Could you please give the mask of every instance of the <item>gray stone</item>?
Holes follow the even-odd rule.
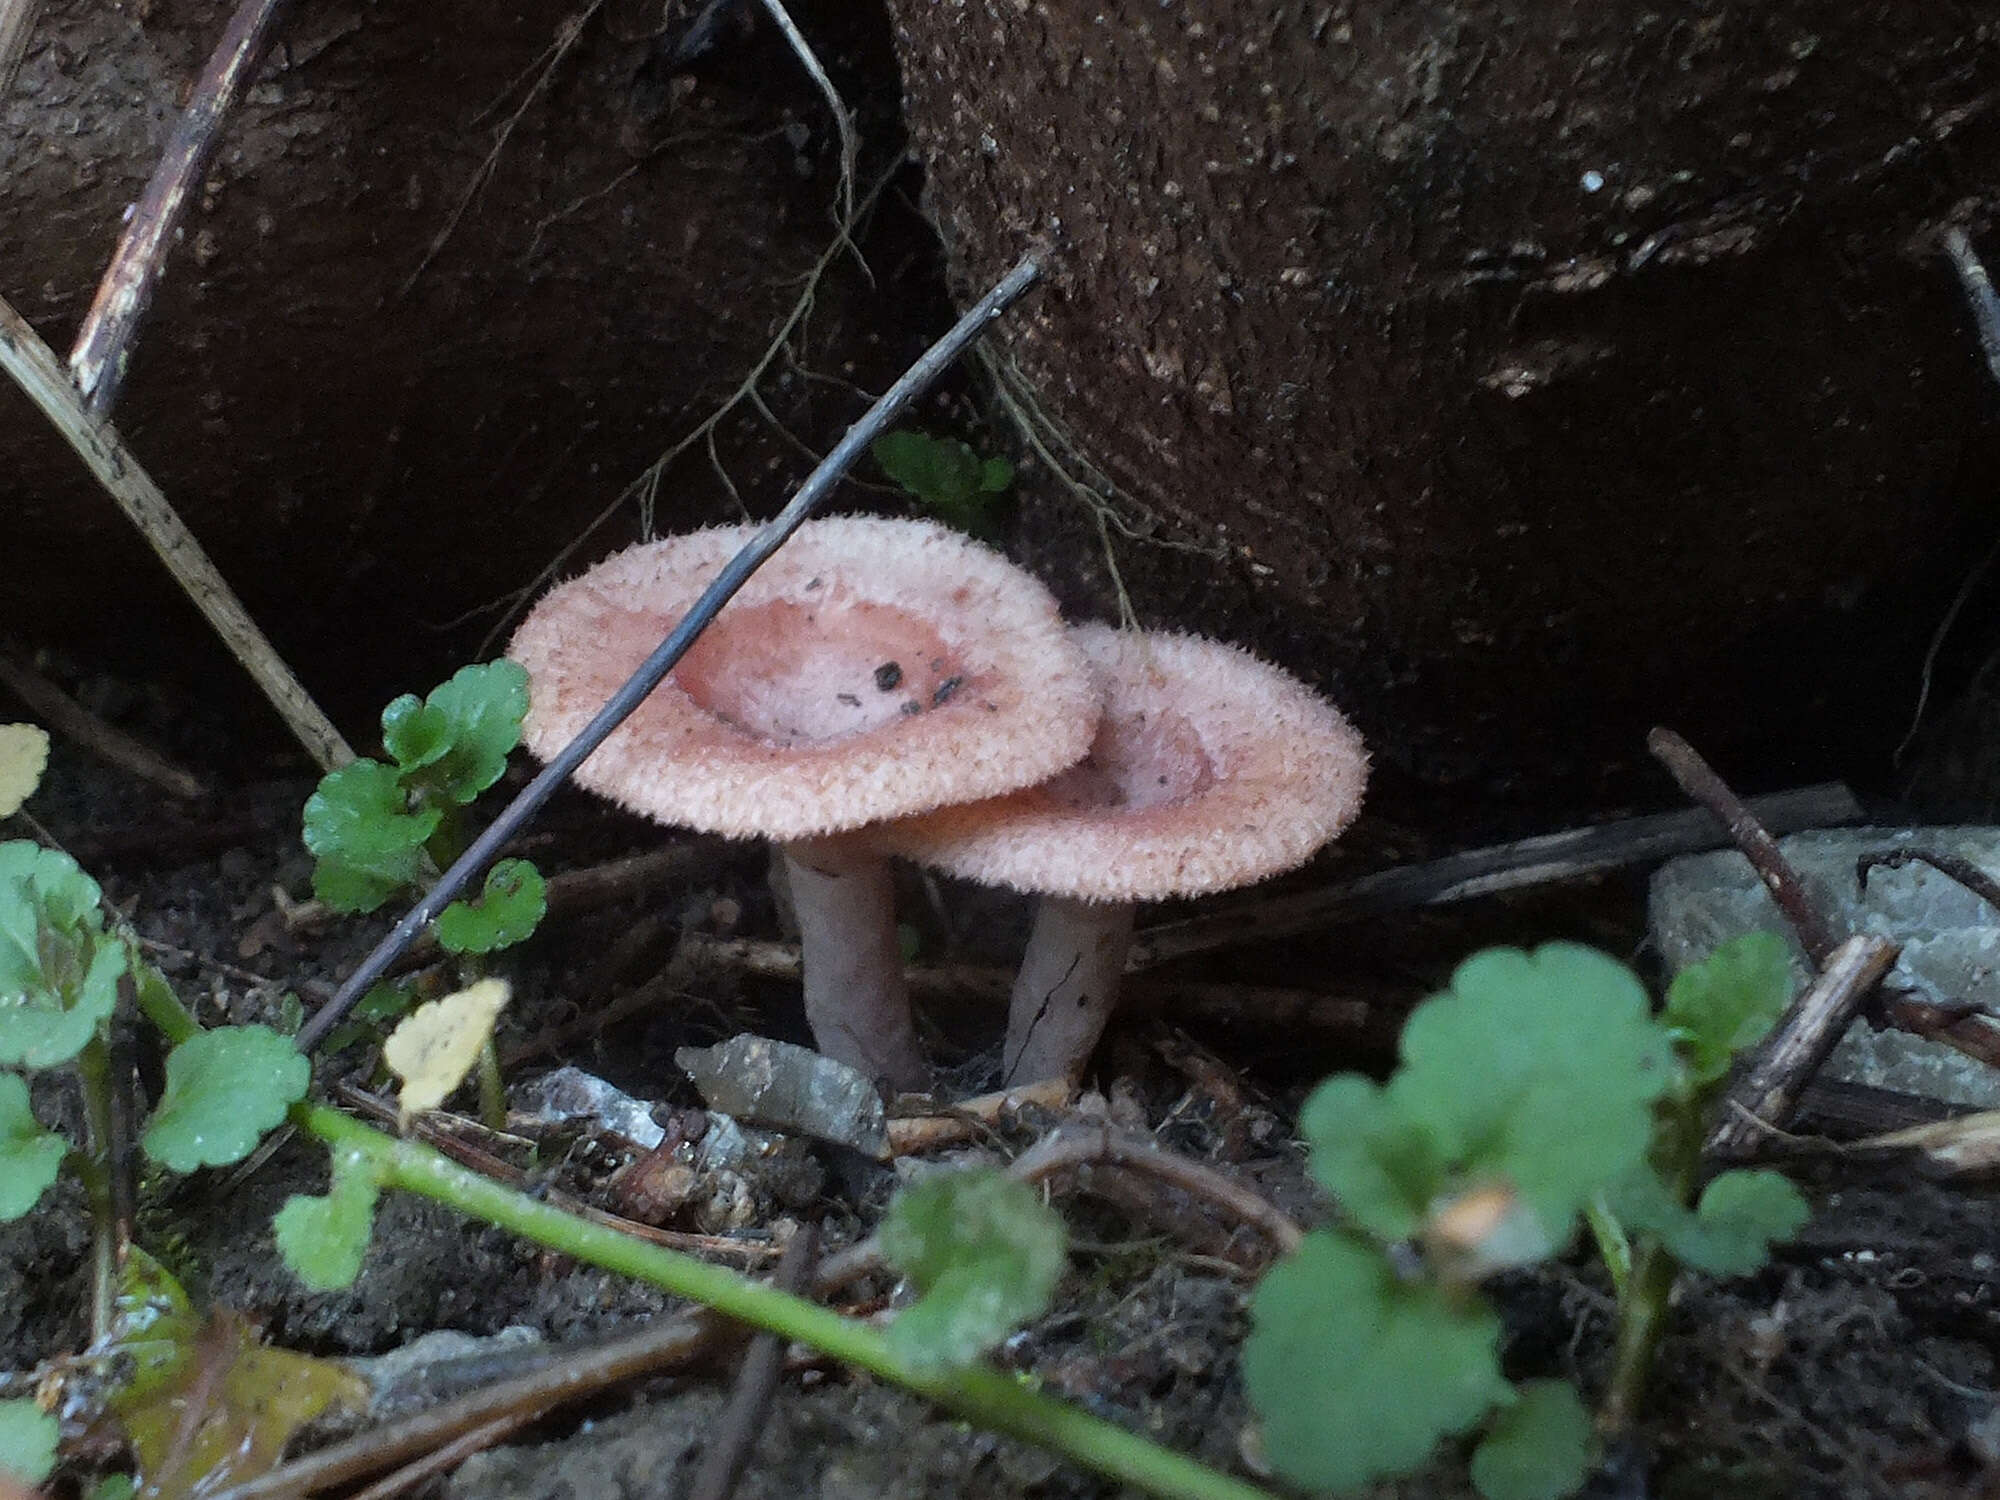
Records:
[[[1779,840],[1815,904],[1839,933],[1874,933],[1902,943],[1902,954],[1889,980],[1938,1003],[1973,1003],[2000,1015],[2000,914],[1948,877],[1924,865],[1872,870],[1864,893],[1855,876],[1857,861],[1868,854],[1906,846],[1953,853],[1988,871],[2000,873],[2000,828],[1972,827],[1823,829]],[[1662,867],[1652,881],[1648,913],[1655,942],[1672,972],[1698,962],[1731,937],[1759,929],[1778,932],[1793,943],[1795,972],[1802,985],[1809,974],[1791,932],[1746,858],[1733,851],[1678,858]],[[1877,1031],[1864,1021],[1855,1023],[1827,1063],[1826,1076],[1986,1108],[2000,1108],[2000,1073],[1949,1048],[1899,1031]]]

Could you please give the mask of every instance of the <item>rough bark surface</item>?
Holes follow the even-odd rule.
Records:
[[[437,624],[519,586],[749,370],[830,239],[838,155],[825,105],[771,29],[730,33],[693,75],[635,83],[663,8],[635,0],[506,11],[456,1],[416,7],[327,0],[293,6],[264,72],[234,117],[169,267],[114,421],[310,687],[363,733],[388,692],[423,687],[474,647],[487,621],[440,633]],[[50,0],[16,88],[0,105],[0,290],[63,352],[229,5],[194,0],[113,5]],[[226,692],[240,680],[110,504],[17,392],[0,389],[0,496],[7,567],[0,634],[116,650],[163,641]],[[828,280],[812,322],[812,360],[871,384],[908,344],[856,319],[873,294],[845,267]],[[891,75],[880,14],[795,6],[857,104]],[[766,507],[799,456],[751,419],[724,428],[720,448],[747,503]],[[731,513],[700,449],[673,471],[656,507],[664,531]],[[794,378],[772,401],[810,439],[852,414],[852,393]],[[575,44],[543,75],[552,47],[575,25]],[[630,540],[629,521],[599,544]]]
[[[1724,757],[1755,744],[1763,773],[1782,777],[1892,742],[1907,721],[1921,648],[1989,521],[1993,401],[1933,233],[1947,220],[1985,229],[1985,194],[2000,176],[2000,35],[1986,7],[1944,3],[1573,3],[1569,0],[891,0],[911,127],[960,287],[980,285],[1031,241],[1047,243],[1057,283],[1006,331],[1012,358],[1051,414],[1142,510],[1228,563],[1121,545],[1118,555],[1144,616],[1252,640],[1343,694],[1385,759],[1436,783],[1549,787],[1634,758],[1649,722],[1676,722]],[[1057,504],[1045,520],[1051,564],[1092,551],[1084,512]]]

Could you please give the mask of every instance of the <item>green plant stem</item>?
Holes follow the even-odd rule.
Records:
[[[1627,1298],[1633,1270],[1633,1253],[1630,1239],[1621,1223],[1609,1210],[1603,1192],[1591,1196],[1584,1209],[1585,1218],[1600,1257],[1612,1282],[1615,1297],[1622,1303]]]
[[[301,1104],[292,1111],[295,1123],[330,1146],[364,1156],[384,1184],[417,1193],[576,1258],[694,1300],[751,1326],[803,1343],[945,1405],[980,1426],[1007,1433],[1057,1452],[1088,1468],[1170,1500],[1274,1500],[1270,1494],[1048,1397],[1017,1378],[983,1365],[940,1374],[919,1371],[897,1355],[882,1331],[729,1270],[580,1219],[493,1182],[414,1142],[395,1139],[322,1105]]]
[[[1646,1236],[1632,1255],[1618,1299],[1619,1321],[1612,1375],[1598,1417],[1599,1430],[1612,1437],[1629,1429],[1637,1419],[1645,1389],[1669,1316],[1671,1295],[1681,1269],[1679,1263],[1654,1237]],[[1699,1094],[1667,1100],[1661,1116],[1657,1166],[1668,1188],[1683,1204],[1689,1199],[1699,1174],[1705,1108]]]
[[[87,1193],[92,1219],[92,1263],[91,1322],[93,1343],[104,1338],[111,1329],[117,1278],[118,1229],[112,1200],[110,1159],[112,1120],[109,1048],[101,1035],[94,1037],[77,1056],[76,1069],[81,1088],[87,1138],[86,1150],[76,1154],[76,1166]]]
[[[479,1101],[482,1124],[495,1133],[504,1133],[507,1128],[507,1103],[501,1061],[490,1032],[483,1041],[478,1060],[478,1079]]]

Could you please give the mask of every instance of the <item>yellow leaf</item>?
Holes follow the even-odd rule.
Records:
[[[384,1045],[384,1062],[403,1082],[399,1103],[405,1115],[436,1108],[466,1077],[512,993],[506,980],[490,978],[476,982],[468,988],[418,1007],[397,1026]]]
[[[0,724],[0,818],[16,813],[38,786],[46,766],[49,750],[49,738],[44,731],[31,724]]]

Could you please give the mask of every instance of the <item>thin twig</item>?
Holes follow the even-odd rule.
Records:
[[[771,1332],[761,1332],[753,1338],[742,1359],[729,1401],[716,1426],[713,1438],[688,1493],[688,1500],[729,1500],[763,1428],[784,1367],[785,1341]],[[816,1257],[817,1229],[807,1222],[794,1233],[775,1272],[772,1283],[783,1291],[796,1293],[810,1281]]]
[[[220,140],[223,121],[257,71],[265,47],[285,6],[285,0],[243,0],[231,17],[218,44],[206,62],[149,183],[130,216],[73,346],[69,367],[94,416],[102,418],[110,413],[129,369],[132,348],[163,272],[191,191],[202,178]]]
[[[0,648],[0,681],[51,729],[106,761],[179,798],[192,799],[206,795],[206,786],[197,776],[130,735],[91,713],[64,691],[4,648]]]
[[[350,976],[335,997],[306,1023],[296,1037],[300,1050],[310,1052],[450,901],[476,877],[566,779],[659,685],[705,627],[757,569],[802,525],[875,437],[938,378],[1040,276],[1039,262],[1027,255],[940,339],[854,424],[778,515],[751,537],[660,644],[567,747],[557,753]]]
[[[755,1241],[659,1228],[607,1212],[548,1186],[536,1184],[523,1170],[443,1128],[435,1121],[419,1115],[407,1127],[408,1134],[441,1154],[501,1185],[524,1192],[532,1188],[542,1200],[582,1220],[612,1229],[644,1242],[687,1253],[754,1263],[767,1261],[779,1253],[772,1246]],[[356,1085],[342,1084],[334,1090],[339,1102],[388,1126],[400,1126],[400,1112],[392,1105]]]
[[[1815,969],[1823,970],[1841,940],[1813,904],[1796,870],[1778,848],[1775,840],[1728,787],[1686,742],[1670,731],[1657,727],[1648,736],[1649,750],[1666,765],[1689,796],[1699,802],[1729,829],[1732,838],[1766,887]],[[1940,1006],[1908,991],[1885,987],[1880,1016],[1886,1023],[1953,1048],[1990,1066],[2000,1066],[2000,1030],[1959,1007]]]
[[[1158,1146],[1148,1137],[1100,1123],[1073,1123],[1062,1125],[1007,1167],[1008,1177],[1033,1184],[1068,1171],[1097,1166],[1118,1167],[1163,1182],[1195,1198],[1214,1204],[1236,1219],[1261,1231],[1279,1253],[1290,1253],[1304,1237],[1297,1224],[1265,1198],[1220,1171]],[[822,1261],[813,1285],[821,1298],[833,1295],[884,1266],[878,1238],[871,1236]],[[1170,1226],[1174,1215],[1165,1215]]]
[[[11,91],[43,5],[43,0],[0,0],[0,105],[4,103]]]
[[[838,238],[822,251],[803,279],[803,288],[763,350],[733,390],[694,427],[666,449],[545,563],[525,585],[495,602],[502,611],[481,642],[477,654],[486,654],[528,599],[561,573],[569,558],[637,496],[640,501],[643,534],[651,534],[651,512],[658,488],[673,463],[698,446],[711,442],[713,433],[755,390],[811,312],[823,280],[842,253],[845,240]],[[900,162],[870,187],[844,230],[849,234],[858,224],[858,216],[868,214],[896,171],[902,170]]]
[[[1433,861],[1390,868],[1339,884],[1297,894],[1234,902],[1193,918],[1140,929],[1128,957],[1128,973],[1186,956],[1248,942],[1314,932],[1331,922],[1389,910],[1450,903],[1587,876],[1715,846],[1722,841],[1709,816],[1697,808],[1600,824],[1457,853]],[[1831,782],[1754,799],[1748,804],[1766,828],[1788,831],[1854,821],[1862,811],[1846,786]]]
[[[1074,1101],[1075,1087],[1067,1078],[1056,1078],[962,1100],[945,1113],[889,1119],[885,1125],[890,1156],[907,1156],[959,1143],[993,1132],[1005,1119],[1027,1108],[1054,1112],[1066,1110]]]
[[[1779,849],[1773,836],[1682,736],[1658,726],[1648,734],[1648,749],[1669,771],[1685,793],[1717,818],[1750,863],[1798,938],[1801,946],[1816,969],[1824,969],[1842,940],[1813,904],[1796,870]]]
[[[471,203],[492,175],[516,127],[552,77],[556,68],[579,42],[588,23],[602,7],[604,0],[592,0],[583,10],[559,21],[554,39],[530,67],[544,63],[521,103],[496,131],[493,146],[470,177],[442,227],[432,239],[419,262],[397,291],[398,299],[407,298],[454,233]]]
[[[494,1445],[538,1418],[542,1412],[524,1408],[502,1416],[466,1432],[350,1496],[348,1500],[391,1500],[433,1476],[455,1468],[469,1457]]]
[[[1900,868],[1912,863],[1925,863],[1978,897],[1996,912],[2000,914],[2000,882],[1967,859],[1943,850],[1903,848],[1877,852],[1862,856],[1856,863],[1857,883],[1865,890],[1869,874],[1876,868]]]
[[[809,44],[780,0],[761,0],[763,7],[777,25],[784,38],[825,100],[834,118],[841,146],[839,189],[839,210],[835,217],[840,239],[852,253],[864,276],[872,277],[858,248],[853,243],[847,226],[853,222],[856,174],[858,165],[859,141],[850,112]]]
[[[1040,1181],[1059,1172],[1101,1165],[1114,1166],[1152,1178],[1219,1207],[1238,1220],[1259,1230],[1281,1254],[1290,1252],[1300,1244],[1304,1234],[1290,1218],[1261,1195],[1214,1168],[1158,1146],[1152,1139],[1105,1124],[1071,1124],[1062,1126],[1010,1165],[1009,1174],[1025,1181]]]
[[[1198,1017],[1208,1023],[1247,1022],[1299,1032],[1311,1031],[1351,1038],[1372,1028],[1380,1018],[1365,1000],[1301,989],[1221,981],[1198,981],[1158,978],[1149,985],[1146,993],[1177,1013]],[[690,964],[718,968],[764,980],[796,984],[804,973],[799,945],[763,939],[721,937],[692,931],[683,937],[676,956]],[[1003,1005],[1013,984],[1013,972],[1003,968],[965,965],[927,965],[907,970],[909,992],[917,996]]]
[[[1722,1115],[1705,1142],[1704,1153],[1727,1158],[1751,1152],[1770,1132],[1787,1126],[1798,1098],[1897,957],[1898,945],[1882,937],[1856,934],[1833,951],[1818,978],[1797,999],[1757,1051],[1753,1061],[1724,1097]]]
[[[736,1325],[707,1313],[659,1317],[639,1332],[559,1355],[538,1370],[477,1390],[306,1455],[253,1480],[218,1493],[212,1500],[284,1500],[341,1486],[426,1453],[466,1433],[517,1414],[529,1421],[561,1405],[660,1370],[684,1365],[733,1335]]]
[[[311,757],[326,771],[353,760],[351,748],[287,667],[191,533],[111,425],[93,419],[53,353],[12,306],[0,298],[0,368],[18,384],[73,448],[152,548],[232,653],[251,675]]]

